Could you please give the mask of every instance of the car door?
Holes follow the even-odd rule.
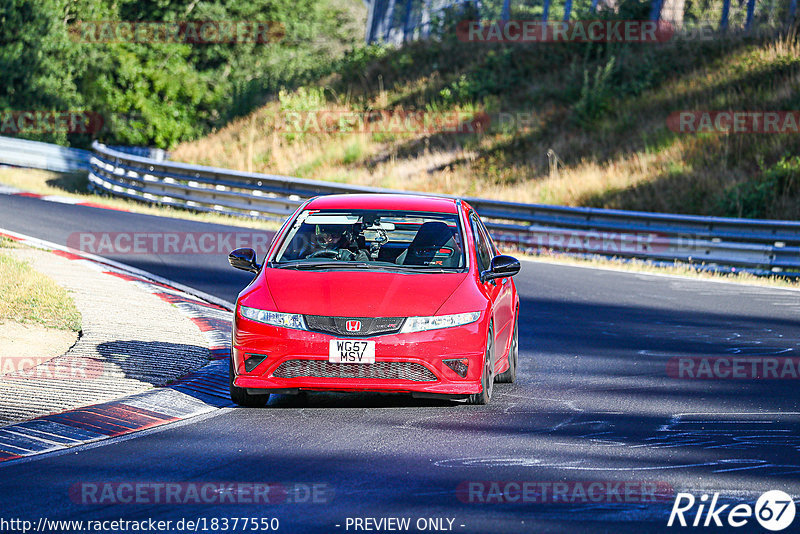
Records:
[[[496,281],[489,281],[482,283],[478,281],[481,290],[491,303],[491,310],[494,328],[494,342],[496,357],[503,354],[505,340],[503,336],[503,323],[502,312],[498,318],[497,302],[504,286]],[[482,227],[480,220],[475,212],[470,212],[470,224],[475,247],[478,273],[489,269],[494,252],[492,244]]]
[[[497,324],[502,325],[502,330],[499,334],[503,341],[504,345],[497,346],[507,349],[511,341],[513,334],[513,329],[515,314],[515,303],[513,283],[513,277],[506,277],[496,280],[501,287],[495,306]],[[500,253],[483,222],[479,219],[478,221],[482,230],[483,234],[488,241],[494,257]],[[502,350],[497,353],[502,354]]]
[[[496,280],[499,290],[495,304],[495,322],[497,331],[498,349],[497,353],[499,358],[506,351],[513,335],[514,305],[514,300],[513,281],[511,277],[505,277],[500,279]],[[483,239],[487,241],[492,257],[500,254],[483,222],[478,218],[478,222]]]

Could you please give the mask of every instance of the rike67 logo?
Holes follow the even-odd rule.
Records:
[[[718,504],[719,494],[715,492],[709,503],[709,495],[704,494],[697,500],[694,495],[687,493],[677,493],[667,526],[718,527],[726,526],[735,527],[742,527],[751,523],[753,517],[765,529],[772,531],[782,531],[792,524],[796,511],[795,503],[790,495],[780,490],[773,490],[763,493],[756,502],[754,507],[748,504],[737,504],[733,507],[729,504]]]

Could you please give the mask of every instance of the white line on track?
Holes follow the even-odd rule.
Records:
[[[800,288],[793,288],[763,285],[724,280],[720,280],[709,278],[701,278],[684,275],[671,274],[667,273],[641,272],[606,266],[586,265],[576,264],[554,260],[542,260],[524,257],[519,260],[539,264],[545,264],[596,270],[607,271],[616,273],[643,276],[649,276],[667,278],[697,282],[705,282],[721,284],[734,285],[740,288],[758,289],[765,290],[778,290],[796,292],[800,292]]]

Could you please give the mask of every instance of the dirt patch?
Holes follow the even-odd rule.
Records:
[[[5,320],[0,323],[0,376],[26,370],[67,352],[77,342],[78,334],[73,331],[48,328],[34,324],[23,324],[15,321]]]

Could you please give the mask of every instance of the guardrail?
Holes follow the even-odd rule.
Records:
[[[715,268],[743,268],[761,273],[780,273],[800,277],[800,222],[707,217],[515,203],[473,198],[465,198],[481,214],[497,242],[531,252],[546,250],[645,259],[661,262],[683,261]],[[32,141],[0,137],[0,163],[65,172],[88,170],[91,187],[100,192],[174,207],[281,221],[307,198],[318,195],[341,193],[404,193],[408,192],[222,169],[147,158],[118,151],[95,142],[92,152]]]
[[[708,217],[514,203],[474,198],[464,198],[481,214],[496,241],[528,251],[554,250],[564,252],[646,259],[662,262],[680,261],[720,268],[741,267],[755,272],[800,275],[800,222]],[[123,153],[94,142],[89,178],[92,188],[114,195],[176,207],[265,219],[282,220],[306,199],[313,196],[340,193],[404,193],[408,192],[238,171],[166,161],[159,161]]]
[[[155,148],[135,146],[115,146],[111,145],[107,148],[121,152],[147,158],[150,158],[159,161],[169,159],[169,154],[164,150],[159,148]]]
[[[71,172],[83,170],[90,170],[90,159],[92,155],[90,151],[69,148],[47,143],[6,137],[0,137],[0,164],[42,169],[58,172]]]

